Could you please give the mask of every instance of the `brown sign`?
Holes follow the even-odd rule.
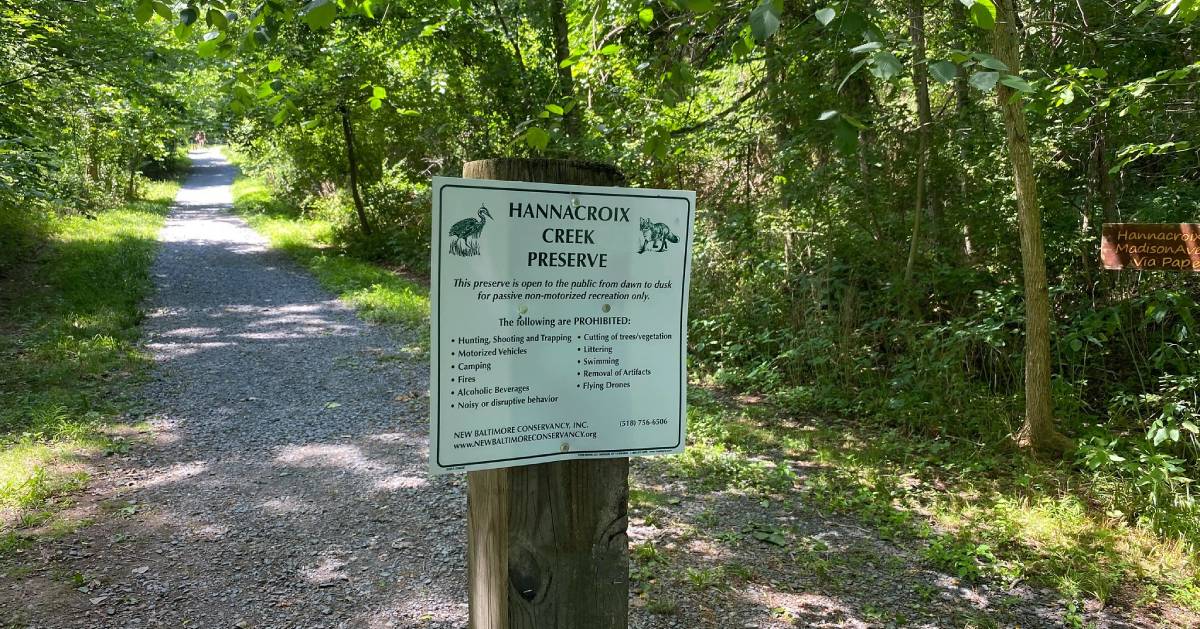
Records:
[[[1200,223],[1165,224],[1143,223],[1104,223],[1101,250],[1101,259],[1105,269],[1168,270],[1200,272]]]

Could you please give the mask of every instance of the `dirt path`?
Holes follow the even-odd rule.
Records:
[[[465,501],[459,478],[429,478],[425,472],[427,366],[401,352],[406,340],[361,320],[229,212],[234,171],[216,151],[193,153],[194,168],[160,237],[163,243],[154,271],[158,292],[149,306],[144,335],[157,366],[143,394],[154,411],[152,441],[107,464],[82,502],[96,505],[96,524],[42,548],[27,577],[1,594],[7,621],[33,627],[453,627],[465,617],[464,573]]]

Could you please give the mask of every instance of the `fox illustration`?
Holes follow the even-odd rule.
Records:
[[[652,222],[648,219],[644,217],[640,219],[640,227],[643,237],[643,242],[638,252],[639,254],[644,253],[649,245],[652,250],[662,252],[667,250],[667,243],[678,243],[678,237],[671,232],[669,227],[665,224]]]

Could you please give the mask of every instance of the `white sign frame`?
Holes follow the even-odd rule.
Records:
[[[695,192],[687,191],[569,185],[509,181],[434,177],[433,182],[430,301],[431,305],[430,369],[430,435],[429,470],[436,474],[516,466],[579,458],[606,458],[668,454],[682,452],[685,446],[687,397],[687,321],[695,211]],[[625,231],[643,239],[640,252],[625,241],[596,243],[594,250],[598,256],[603,245],[604,262],[628,271],[622,276],[614,269],[610,278],[621,279],[630,275],[638,260],[657,259],[667,260],[668,256],[659,254],[654,236],[679,238],[677,244],[661,240],[662,251],[677,248],[683,252],[678,286],[654,291],[656,295],[646,297],[645,311],[656,298],[671,306],[672,318],[669,330],[677,336],[677,365],[668,373],[653,372],[638,383],[641,390],[665,387],[677,388],[677,406],[673,395],[670,414],[660,409],[654,426],[635,424],[622,429],[589,425],[581,431],[577,422],[564,417],[561,423],[526,420],[521,417],[546,413],[541,411],[488,409],[493,417],[507,417],[507,439],[519,439],[512,431],[525,430],[538,439],[531,443],[488,444],[493,454],[480,458],[455,456],[452,437],[474,430],[457,406],[449,380],[461,372],[462,362],[450,354],[463,347],[454,342],[452,318],[466,318],[461,292],[475,289],[455,288],[454,278],[462,275],[463,256],[483,255],[487,257],[473,262],[491,262],[493,270],[498,260],[507,261],[507,270],[514,271],[513,256],[529,255],[528,264],[534,265],[533,253],[528,251],[530,238],[524,231],[516,235],[517,226],[507,227],[508,238],[485,238],[486,230],[496,222],[512,218],[511,209],[512,198],[529,204],[532,199],[561,202],[559,207],[572,206],[577,212],[589,206],[628,211]],[[516,218],[529,218],[528,223],[512,223],[542,231],[541,238],[546,239],[545,226],[562,223],[563,219],[521,216],[518,212]],[[538,394],[565,400],[582,394],[559,382],[554,389],[539,389]],[[469,197],[471,208],[495,207],[505,215],[479,215],[480,224],[462,217],[474,214],[464,205]],[[604,448],[576,448],[574,434],[591,434],[590,440],[605,442]],[[649,223],[659,229],[644,230],[636,223],[647,213],[665,220]],[[649,443],[636,443],[637,436],[651,433],[663,436],[670,429],[669,437]],[[600,308],[610,308],[591,300],[572,299],[600,316]],[[568,221],[567,228],[593,227],[598,221],[585,221],[580,211],[578,220]],[[626,331],[636,333],[649,325],[666,326],[664,321],[640,322]],[[461,226],[458,233],[473,232],[476,239],[451,237],[447,231]],[[571,247],[543,246],[552,250],[584,251],[577,243]],[[617,227],[615,218],[613,226],[599,226],[600,233],[611,235]],[[650,420],[613,418],[613,424]],[[561,378],[561,374],[544,374],[548,377],[539,382]],[[640,348],[626,344],[627,351],[636,354]],[[495,378],[496,382],[514,382],[513,378]],[[567,307],[558,302],[548,301],[561,309]],[[598,431],[613,429],[602,438]],[[649,248],[652,256],[639,258]],[[532,333],[540,331],[531,327],[522,331]],[[494,433],[496,429],[486,429],[483,436]],[[443,306],[452,308],[454,312],[443,312]],[[671,265],[679,264],[671,254]],[[660,424],[659,419],[666,419],[668,424]],[[467,330],[468,335],[478,330]],[[477,227],[485,231],[472,231]]]

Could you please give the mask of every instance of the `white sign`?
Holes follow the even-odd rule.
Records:
[[[695,192],[444,178],[433,178],[430,469],[435,473],[515,466],[586,457],[618,457],[679,452],[684,448],[686,407],[686,328]]]

